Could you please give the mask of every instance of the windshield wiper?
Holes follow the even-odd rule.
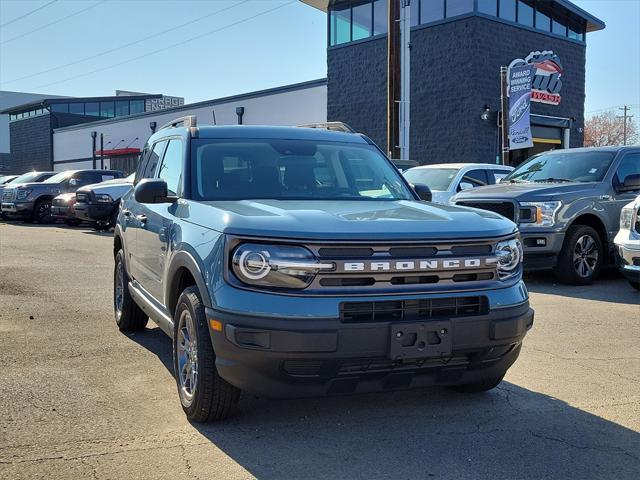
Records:
[[[511,183],[530,183],[530,182],[526,180],[517,179],[513,178],[515,179],[509,179],[508,182]]]
[[[534,182],[541,183],[565,183],[570,182],[568,183],[574,182],[574,180],[562,178],[550,177],[549,178],[543,179],[538,179],[534,180]]]

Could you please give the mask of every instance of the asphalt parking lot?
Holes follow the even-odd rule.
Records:
[[[640,295],[613,271],[592,287],[569,287],[556,285],[548,274],[527,277],[537,321],[525,342],[521,357],[498,388],[487,394],[469,396],[440,389],[278,402],[244,396],[238,415],[223,423],[206,425],[188,424],[181,410],[171,370],[171,343],[152,323],[145,333],[127,336],[119,333],[112,318],[112,237],[86,229],[0,223],[0,479],[13,479],[281,478],[444,479],[637,479],[640,468]]]

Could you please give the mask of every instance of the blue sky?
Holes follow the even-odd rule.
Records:
[[[324,77],[326,73],[326,19],[323,13],[296,1],[284,0],[189,0],[181,1],[157,0],[57,0],[48,5],[53,0],[0,0],[0,25],[9,24],[0,29],[0,89],[75,96],[108,95],[119,89],[185,96],[187,103]],[[637,119],[640,115],[640,0],[573,0],[576,4],[605,21],[607,29],[588,35],[587,60],[587,95],[585,111],[591,112],[626,103],[633,105]],[[42,6],[37,12],[15,21],[17,17]],[[77,14],[45,28],[39,28],[75,13]]]

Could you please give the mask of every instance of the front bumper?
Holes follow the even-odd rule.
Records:
[[[77,217],[87,221],[92,221],[92,222],[109,220],[114,210],[117,206],[117,204],[111,203],[76,203],[74,206]]]
[[[621,272],[630,282],[640,283],[640,234],[626,230],[620,230],[614,240],[618,259],[618,264]]]
[[[2,213],[6,214],[10,216],[27,216],[33,214],[34,202],[32,201],[26,201],[22,202],[18,201],[13,201],[9,202],[5,202],[1,203],[0,208]]]
[[[526,271],[533,271],[551,269],[557,265],[558,260],[558,256],[562,248],[565,236],[564,232],[544,231],[539,231],[527,229],[522,230],[523,226],[521,224],[521,233],[520,234],[524,252],[524,267]]]
[[[71,219],[75,218],[73,213],[68,206],[58,206],[52,205],[50,209],[50,216],[53,218],[66,220],[64,219]]]
[[[209,329],[216,357],[216,366],[221,377],[244,391],[257,395],[276,398],[316,396],[424,387],[431,385],[453,385],[477,382],[487,378],[495,378],[505,373],[518,357],[524,337],[533,324],[534,314],[526,300],[520,304],[491,309],[488,314],[444,319],[450,330],[451,352],[445,356],[398,360],[391,357],[391,338],[393,328],[413,328],[416,322],[374,322],[344,323],[338,317],[310,318],[301,314],[298,318],[263,316],[206,308],[207,317],[222,324],[221,330]],[[439,323],[442,318],[420,322],[426,325]]]

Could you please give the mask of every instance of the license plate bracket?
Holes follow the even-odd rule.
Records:
[[[438,322],[406,323],[391,325],[391,329],[389,356],[393,360],[414,359],[450,356],[452,351],[452,334],[450,321],[440,321]]]

